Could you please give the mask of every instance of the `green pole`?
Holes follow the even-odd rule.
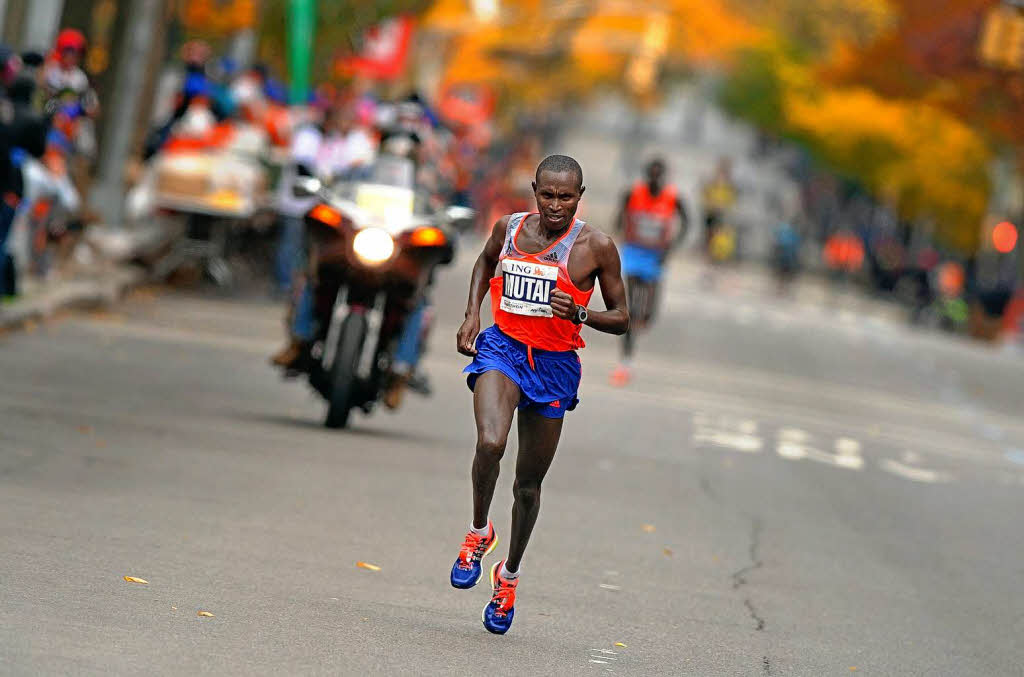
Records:
[[[310,78],[314,30],[316,11],[316,0],[289,0],[288,25],[288,61],[291,103],[304,102],[310,90]]]

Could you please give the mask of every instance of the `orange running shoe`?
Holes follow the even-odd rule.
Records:
[[[614,369],[609,378],[609,381],[612,386],[619,387],[623,387],[631,381],[632,377],[632,372],[630,368],[621,364]]]
[[[462,545],[460,553],[451,570],[451,583],[454,588],[467,589],[474,587],[482,576],[481,559],[491,553],[496,546],[498,541],[493,523],[488,521],[488,536],[482,536],[472,531],[468,532]]]
[[[491,601],[484,608],[482,614],[483,625],[490,632],[496,634],[505,634],[511,626],[514,614],[515,592],[519,579],[511,580],[501,577],[500,572],[505,561],[497,562],[491,569],[490,576],[493,593]]]

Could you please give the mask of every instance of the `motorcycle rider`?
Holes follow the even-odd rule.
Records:
[[[429,380],[417,370],[432,318],[430,294],[433,282],[432,270],[423,297],[411,300],[415,307],[407,318],[399,338],[391,375],[383,401],[388,408],[395,409],[400,405],[406,388],[410,388],[422,394],[429,394]],[[301,289],[293,297],[293,302],[288,311],[289,344],[271,358],[271,363],[292,372],[296,371],[317,331],[314,304],[314,291],[306,276],[300,283]],[[335,172],[324,172],[319,175],[355,181],[362,179],[374,158],[369,151],[370,138],[366,131],[355,124],[354,110],[347,112],[339,118],[345,135],[339,140],[325,143],[325,157],[336,161]],[[399,175],[392,177],[397,185],[413,180],[419,156],[419,136],[410,124],[411,110],[407,107],[400,124],[385,130],[381,147],[382,156],[390,158],[406,158],[405,162],[387,162],[377,167],[378,172],[390,167]],[[411,168],[410,174],[401,170]]]
[[[308,254],[303,217],[316,203],[317,197],[295,196],[294,185],[299,177],[318,177],[329,183],[337,179],[357,178],[360,170],[372,164],[376,151],[372,140],[365,131],[356,128],[352,111],[341,108],[327,111],[320,122],[316,119],[321,116],[314,110],[313,118],[293,133],[291,149],[291,162],[282,175],[279,191],[279,211],[282,216],[282,229],[276,264],[276,282],[280,291],[290,294],[291,301],[287,315],[290,342],[270,359],[273,365],[288,369],[297,364],[315,333],[313,310],[313,293],[307,272]]]

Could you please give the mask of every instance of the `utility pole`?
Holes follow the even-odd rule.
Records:
[[[312,0],[288,0],[288,30],[287,34],[288,54],[288,65],[290,84],[290,103],[302,103],[309,93],[311,64],[316,16],[316,2]]]
[[[65,0],[32,0],[28,5],[28,9],[23,31],[23,45],[28,48],[44,50],[52,45],[57,33]]]
[[[105,102],[105,127],[96,183],[90,196],[92,204],[102,215],[107,225],[121,227],[124,204],[124,170],[131,148],[135,126],[140,109],[141,100],[157,22],[162,18],[165,0],[136,0],[129,5],[129,16],[120,47],[115,83],[110,101]]]

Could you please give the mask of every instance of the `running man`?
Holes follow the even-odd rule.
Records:
[[[687,215],[674,185],[665,184],[666,164],[658,157],[646,166],[646,182],[637,182],[623,198],[617,221],[623,235],[622,262],[623,273],[627,280],[629,308],[633,320],[623,339],[622,360],[610,376],[611,384],[619,386],[627,385],[632,375],[632,362],[635,346],[636,333],[649,327],[652,323],[655,315],[664,262],[673,247],[684,240],[688,223]],[[680,226],[677,231],[673,220],[677,214]]]
[[[510,545],[507,558],[490,568],[492,598],[483,611],[484,628],[495,634],[505,634],[512,623],[520,563],[540,510],[541,483],[555,455],[565,412],[576,408],[582,367],[576,350],[585,346],[580,334],[582,325],[611,334],[623,334],[630,325],[618,253],[610,237],[574,217],[584,191],[582,169],[573,158],[553,154],[539,164],[533,185],[538,212],[507,215],[497,221],[473,269],[465,320],[457,334],[457,351],[475,359],[466,369],[468,386],[473,390],[477,440],[472,470],[473,520],[451,572],[451,584],[457,588],[472,588],[482,576],[481,559],[496,547],[497,535],[488,514],[514,413],[518,410],[519,451],[516,464]],[[489,289],[495,324],[480,333],[480,305]],[[598,280],[607,311],[588,311],[587,307]]]

